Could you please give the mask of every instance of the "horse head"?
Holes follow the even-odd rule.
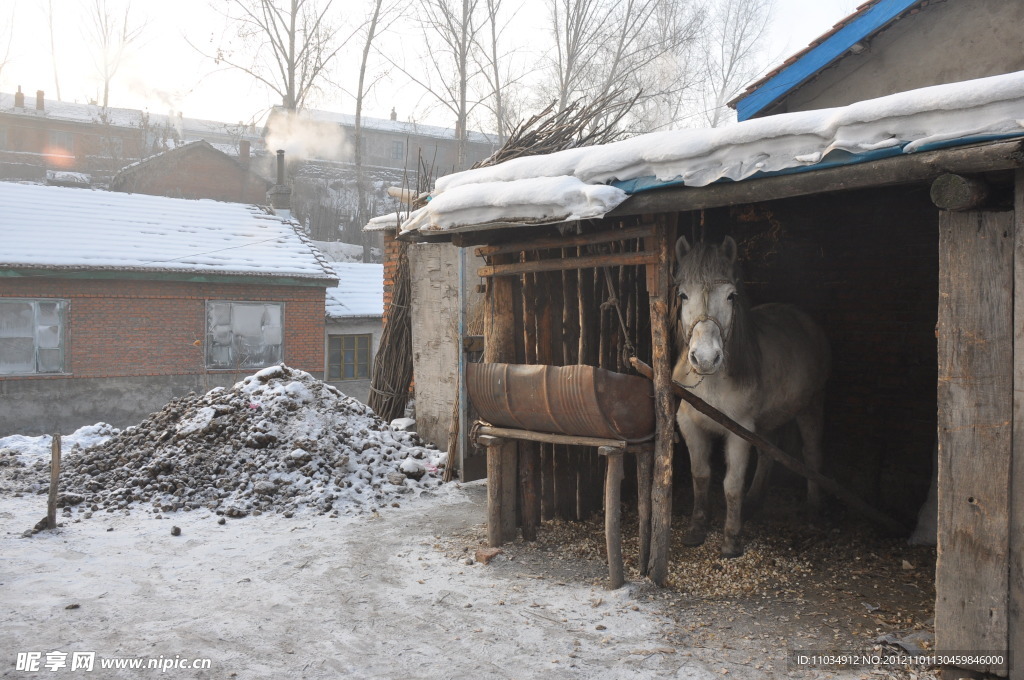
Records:
[[[691,369],[702,376],[715,374],[722,368],[726,360],[728,344],[734,330],[739,310],[738,277],[736,271],[737,247],[735,240],[727,236],[720,245],[710,245],[701,241],[691,246],[684,236],[676,242],[676,263],[675,285],[681,304],[680,319],[683,331],[684,350]]]

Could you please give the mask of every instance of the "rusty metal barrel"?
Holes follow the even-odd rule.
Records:
[[[467,365],[467,389],[472,403],[481,418],[496,426],[515,428],[531,431],[632,441],[640,441],[651,437],[655,428],[653,384],[647,379],[584,365],[559,366],[488,363]]]

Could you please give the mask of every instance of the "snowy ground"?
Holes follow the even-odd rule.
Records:
[[[420,447],[412,434],[397,432],[307,375],[290,369],[268,370],[229,389],[183,398],[122,433],[102,423],[63,437],[62,495],[69,500],[57,530],[30,531],[45,514],[49,437],[6,437],[0,448],[0,678],[57,677],[134,678],[600,678],[912,678],[864,669],[834,673],[787,668],[787,646],[813,647],[838,624],[811,629],[802,622],[835,614],[827,605],[801,601],[803,609],[767,609],[774,595],[741,607],[713,597],[702,603],[639,579],[614,592],[605,589],[606,566],[597,547],[574,553],[572,533],[595,533],[593,522],[545,526],[546,541],[513,543],[487,564],[475,558],[485,542],[486,488],[482,483],[441,485],[432,463],[440,452]],[[707,564],[707,574],[727,573],[715,557],[702,560],[691,554],[682,559]],[[260,491],[274,479],[275,494]]]
[[[760,645],[737,636],[715,648],[680,648],[667,640],[679,617],[667,617],[651,586],[637,582],[612,593],[593,581],[570,579],[502,554],[489,564],[465,563],[478,547],[485,504],[484,485],[449,486],[379,515],[334,518],[310,513],[289,518],[274,514],[228,520],[223,524],[208,510],[169,513],[159,520],[152,513],[115,511],[22,539],[21,532],[44,513],[45,496],[0,496],[0,518],[5,529],[0,539],[0,654],[0,677],[361,678],[697,678],[870,677],[866,672],[788,672],[784,664],[757,669]],[[95,670],[15,671],[18,652],[53,653],[96,652]],[[210,659],[210,670],[100,670],[102,659],[153,659],[165,663]],[[601,564],[590,564],[591,573],[600,574]]]

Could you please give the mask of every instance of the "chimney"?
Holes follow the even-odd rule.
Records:
[[[268,191],[267,198],[276,215],[291,219],[290,209],[290,200],[291,190],[285,183],[285,175],[284,150],[277,150],[277,183]]]
[[[24,109],[24,94],[21,89],[20,84],[17,91],[14,96],[14,107]]]
[[[390,113],[390,120],[392,121],[396,121],[397,119],[397,114],[395,108],[393,107]]]
[[[44,111],[44,91],[40,90],[37,90],[36,95],[36,111]]]
[[[239,160],[243,165],[248,166],[250,160],[251,148],[251,144],[249,140],[240,140],[239,145]]]

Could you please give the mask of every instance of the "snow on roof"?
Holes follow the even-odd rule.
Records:
[[[255,141],[260,139],[257,128],[252,126],[148,112],[136,109],[127,109],[45,99],[43,111],[36,111],[36,100],[33,94],[25,93],[25,106],[19,109],[14,106],[14,94],[0,93],[0,112],[12,114],[44,117],[50,119],[89,123],[105,123],[115,127],[130,128],[141,128],[146,118],[151,128],[165,125],[176,128],[186,140],[200,138],[206,135],[228,135]],[[238,153],[233,150],[228,153]]]
[[[331,262],[330,266],[338,274],[338,286],[326,289],[326,314],[327,318],[379,317],[383,316],[383,265],[375,263]]]
[[[370,218],[362,230],[366,232],[385,231],[391,229],[398,229],[406,217],[408,217],[408,212],[393,212]]]
[[[268,187],[273,183],[254,172],[250,168],[241,166],[236,153],[224,150],[227,145],[212,144],[206,140],[198,139],[173,146],[165,151],[161,151],[124,166],[117,172],[111,180],[111,186],[114,186],[127,175],[132,174],[141,167],[156,162],[165,157],[176,157],[202,149],[208,149],[222,153],[240,168],[264,181]]]
[[[1024,136],[1024,71],[997,76],[919,89],[830,109],[789,113],[745,121],[721,128],[679,130],[647,134],[605,145],[572,149],[548,155],[517,158],[497,165],[451,174],[438,179],[430,202],[403,223],[402,232],[467,229],[493,223],[551,223],[579,217],[600,217],[626,199],[628,193],[638,189],[630,181],[649,177],[642,188],[672,183],[698,187],[722,180],[740,181],[753,177],[858,162],[883,154],[893,155],[996,138]],[[625,190],[603,184],[625,183]]]
[[[3,235],[3,245],[0,249],[0,269],[28,269],[201,274],[231,276],[258,276],[306,279],[329,285],[337,278],[320,255],[292,224],[255,206],[206,200],[192,200],[74,188],[67,188],[0,182],[0,231]]]

